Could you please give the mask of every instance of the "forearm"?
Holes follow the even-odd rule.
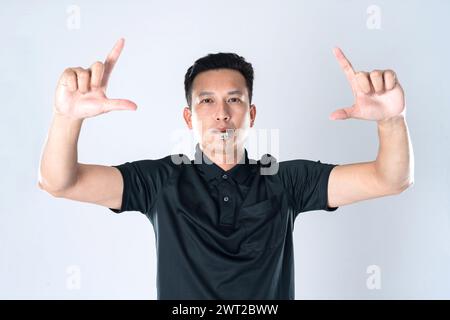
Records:
[[[70,186],[77,180],[77,168],[78,164],[77,153],[77,144],[80,131],[82,124],[82,120],[78,119],[72,119],[58,114],[54,114],[42,154],[39,172],[39,186],[49,192],[56,192],[61,191]]]
[[[412,146],[405,117],[401,115],[394,118],[377,122],[379,139],[379,151],[375,163],[376,171],[380,181],[394,190],[402,190],[410,185],[414,180],[414,158]]]

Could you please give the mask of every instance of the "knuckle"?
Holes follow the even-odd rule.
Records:
[[[357,73],[356,71],[356,76],[361,77],[365,77],[369,74],[366,72],[362,71],[358,71]]]
[[[69,73],[71,74],[67,74],[66,78],[65,76],[66,80],[66,81],[71,82],[75,82],[77,81],[76,74],[74,73]]]
[[[373,70],[370,74],[371,77],[380,77],[382,74],[383,73],[379,70]]]
[[[103,63],[99,61],[95,61],[92,65],[92,67],[99,68],[103,66]]]
[[[73,70],[67,69],[63,72],[63,73],[61,77],[63,79],[71,79],[75,77],[75,72]]]
[[[89,78],[89,71],[83,69],[79,74],[80,78],[87,79],[85,78]]]
[[[386,70],[385,73],[385,77],[389,77],[394,78],[395,76],[395,72],[392,70]]]

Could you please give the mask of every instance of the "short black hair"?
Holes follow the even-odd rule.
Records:
[[[235,53],[226,53],[221,52],[213,54],[209,54],[195,61],[193,65],[189,67],[186,73],[184,83],[186,100],[190,108],[192,103],[192,85],[195,78],[199,73],[210,70],[219,69],[230,69],[235,70],[241,73],[245,79],[249,95],[249,100],[251,104],[253,87],[254,71],[251,63],[247,62],[243,57],[238,55]]]

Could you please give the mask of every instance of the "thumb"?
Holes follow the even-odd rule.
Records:
[[[137,109],[137,105],[133,102],[129,100],[123,99],[106,99],[103,104],[104,110],[106,112],[117,110],[127,110],[134,111]]]
[[[350,107],[339,109],[330,114],[329,119],[332,120],[344,120],[352,117],[352,113],[354,109],[353,107],[354,106]]]

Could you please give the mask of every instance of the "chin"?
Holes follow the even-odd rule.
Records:
[[[206,146],[209,150],[213,150],[216,153],[226,153],[233,152],[236,146],[236,141],[232,140],[228,141],[225,144],[224,141],[219,138],[216,138],[216,137],[211,140],[203,144],[203,146]]]

